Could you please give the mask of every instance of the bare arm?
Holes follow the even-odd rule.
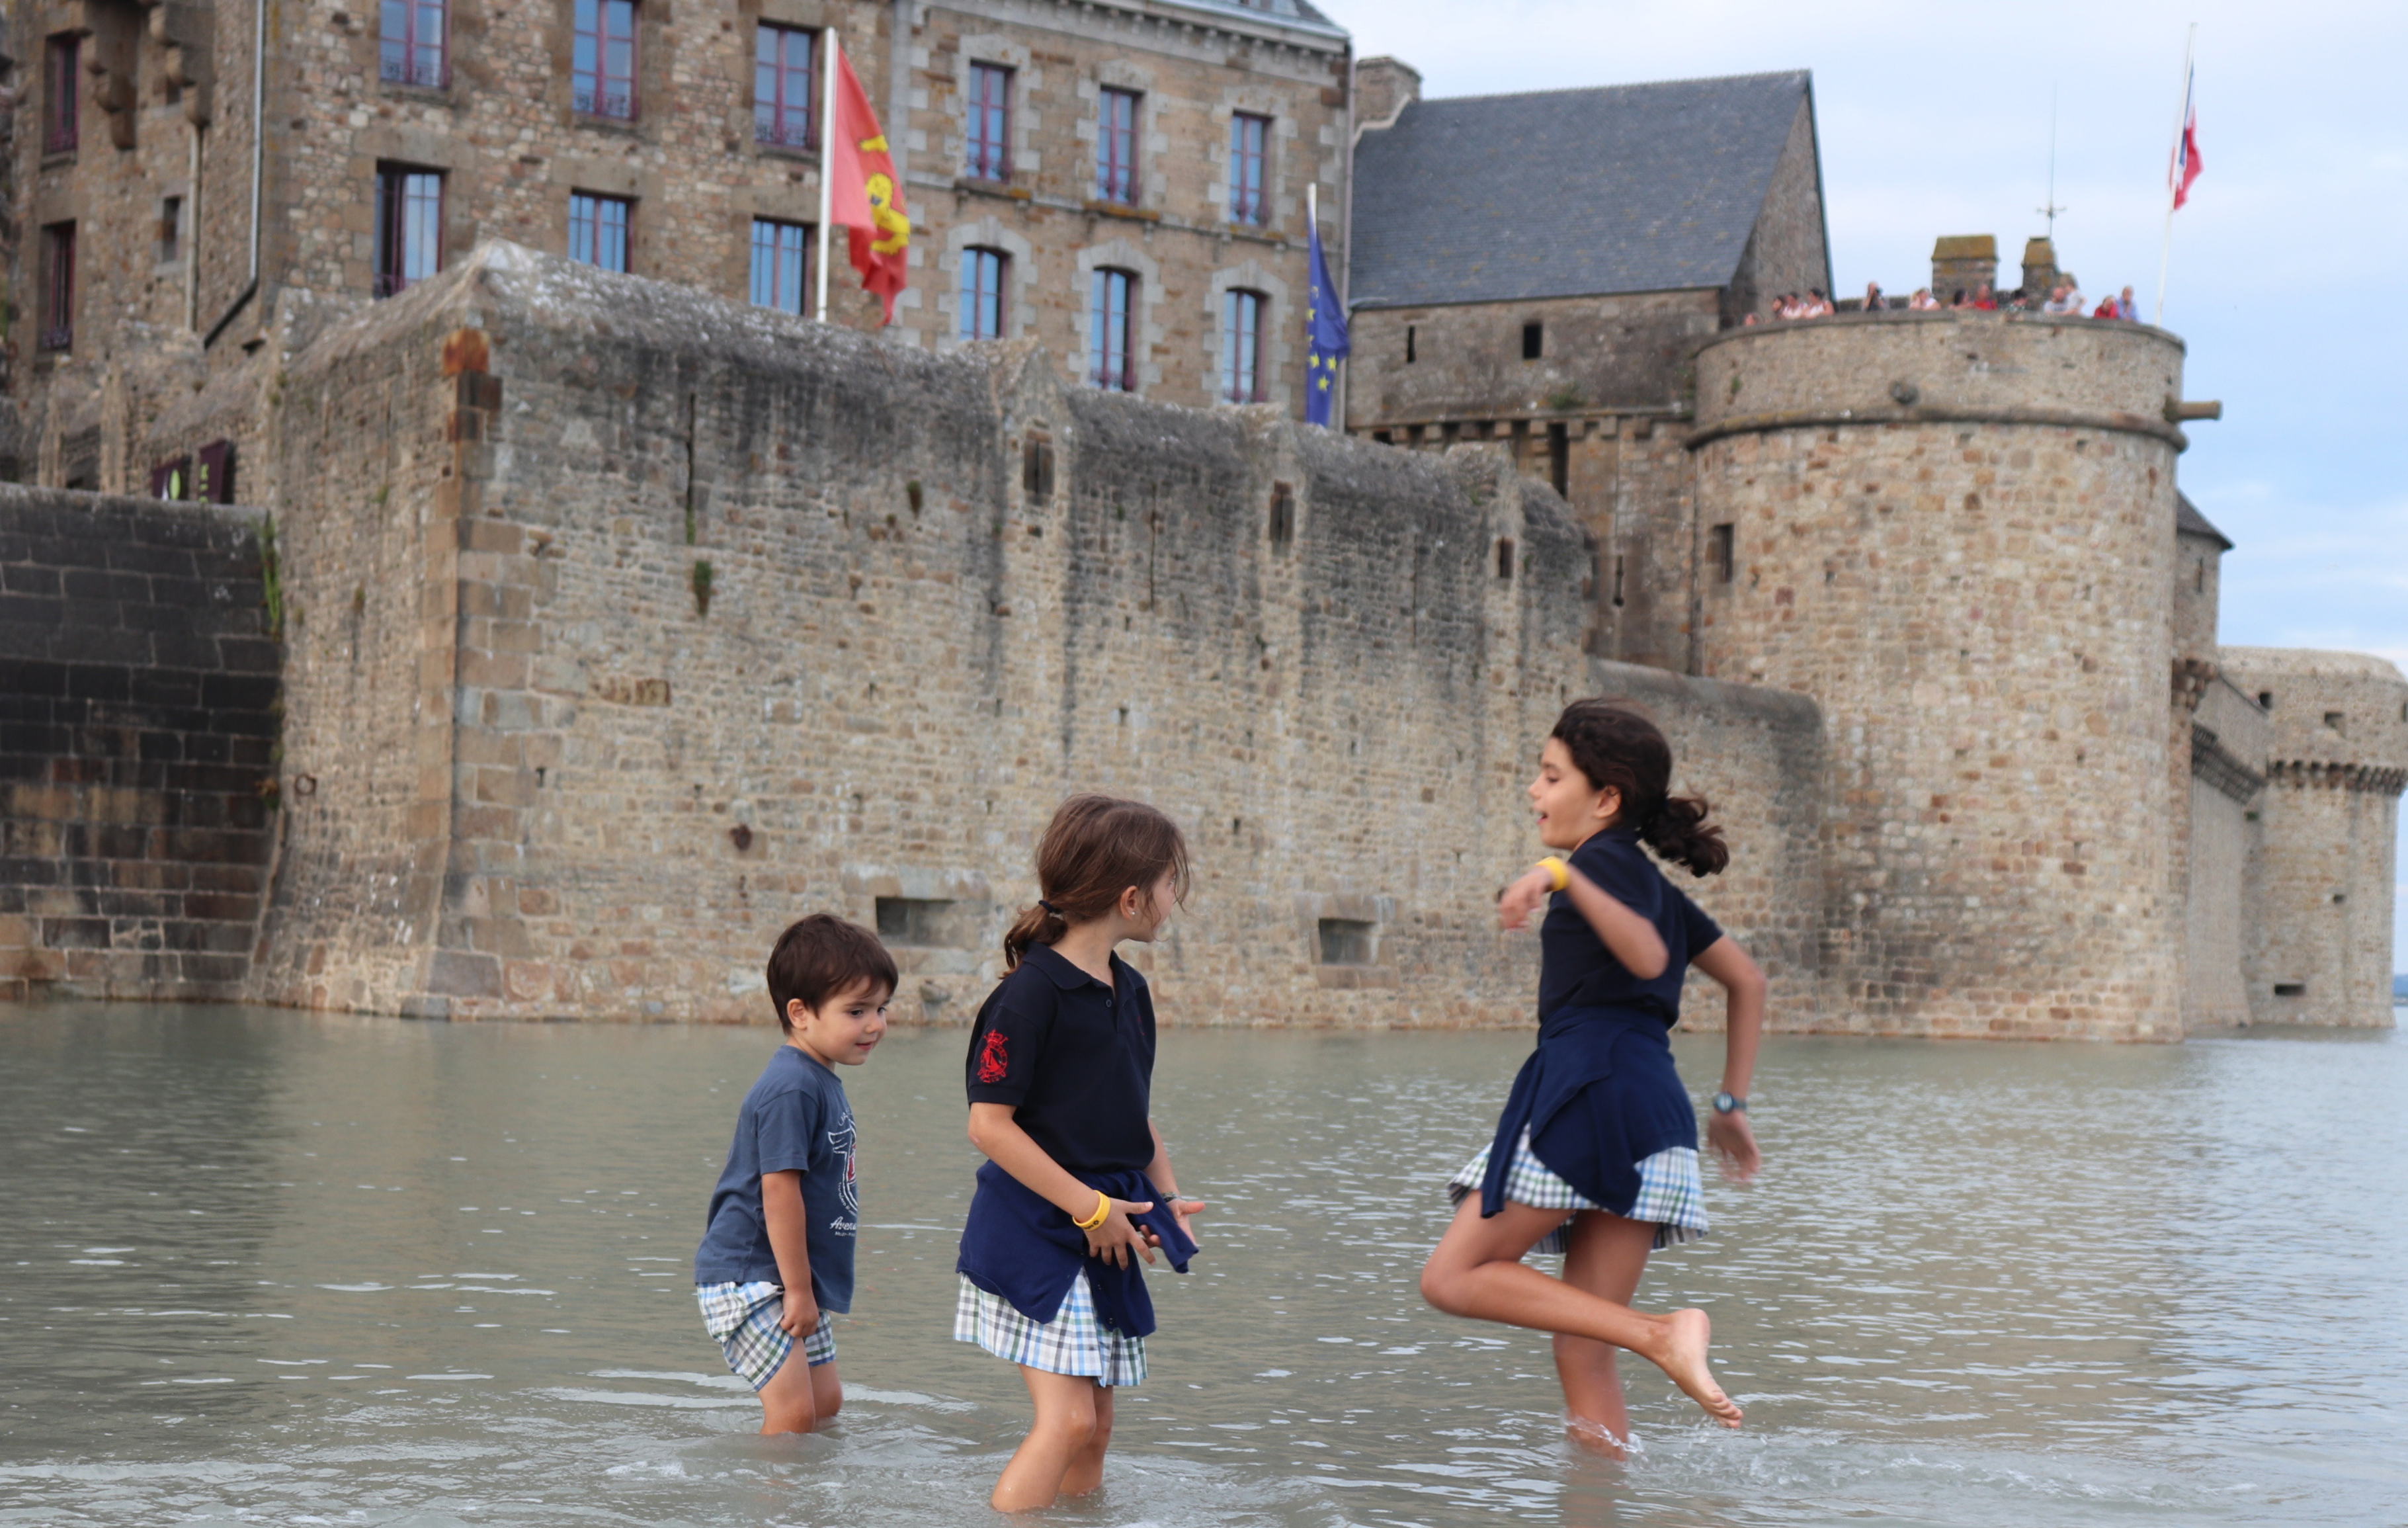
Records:
[[[796,1339],[808,1333],[816,1325],[819,1314],[811,1286],[807,1241],[807,1214],[801,1193],[801,1172],[791,1170],[763,1174],[761,1181],[764,1222],[784,1292],[784,1306],[779,1325]]]
[[[1748,1097],[1764,1018],[1767,983],[1757,965],[1736,942],[1726,935],[1692,959],[1695,966],[1724,987],[1727,995],[1726,1060],[1721,1087],[1740,1100]],[[1733,1173],[1743,1179],[1761,1166],[1761,1155],[1744,1111],[1709,1117],[1708,1142],[1728,1162]]]
[[[1062,1167],[1016,1123],[1016,1105],[973,1102],[969,1106],[968,1135],[973,1145],[1014,1179],[1069,1216],[1074,1222],[1090,1218],[1096,1210],[1098,1190],[1089,1188]],[[1101,1225],[1085,1232],[1090,1253],[1124,1266],[1131,1251],[1154,1261],[1138,1229],[1126,1217],[1152,1208],[1154,1202],[1111,1201],[1111,1210]],[[1157,1162],[1161,1161],[1157,1136]]]
[[[1670,956],[1656,927],[1578,871],[1568,867],[1569,883],[1565,888],[1572,902],[1617,960],[1640,980],[1652,980],[1666,970]],[[1526,926],[1531,913],[1543,904],[1553,889],[1553,876],[1544,867],[1535,867],[1507,888],[1498,901],[1502,927],[1514,930]]]

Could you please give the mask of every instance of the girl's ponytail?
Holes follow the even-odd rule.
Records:
[[[1550,736],[1565,744],[1574,763],[1594,788],[1618,790],[1623,800],[1616,821],[1635,828],[1645,844],[1660,858],[1682,865],[1699,876],[1717,873],[1727,866],[1730,852],[1719,827],[1706,822],[1710,807],[1701,796],[1671,797],[1668,791],[1672,761],[1669,742],[1653,722],[1629,702],[1593,699],[1572,702],[1560,716]]]
[[[1053,944],[1068,931],[1068,924],[1047,900],[1040,899],[1038,903],[1023,910],[1005,935],[1003,943],[1007,971],[1015,969],[1028,949],[1035,944]]]
[[[1706,822],[1710,806],[1702,797],[1668,797],[1641,829],[1641,840],[1662,859],[1682,864],[1699,877],[1718,873],[1727,866],[1730,852],[1719,826]]]
[[[1189,882],[1187,852],[1181,830],[1164,813],[1143,802],[1084,794],[1067,800],[1058,809],[1037,847],[1036,863],[1040,899],[1019,915],[1005,936],[1006,971],[1014,970],[1031,946],[1055,944],[1073,925],[1107,916],[1131,887],[1150,894],[1168,873],[1174,901],[1184,899]]]

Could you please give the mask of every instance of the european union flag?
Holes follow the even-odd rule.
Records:
[[[1350,352],[1345,312],[1336,286],[1329,274],[1315,216],[1310,223],[1309,247],[1311,276],[1308,318],[1308,356],[1306,422],[1326,427],[1329,425],[1340,359]]]

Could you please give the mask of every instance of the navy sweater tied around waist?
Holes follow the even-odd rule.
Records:
[[[1698,1146],[1696,1115],[1674,1066],[1665,1020],[1650,1011],[1593,1007],[1560,1009],[1542,1021],[1537,1048],[1517,1074],[1492,1144],[1482,1186],[1483,1218],[1502,1212],[1507,1171],[1525,1129],[1540,1161],[1585,1197],[1614,1214],[1627,1215],[1635,1206],[1641,1185],[1638,1163],[1667,1147]]]
[[[981,1165],[961,1241],[957,1271],[978,1288],[1002,1298],[1029,1319],[1042,1324],[1054,1319],[1073,1282],[1082,1271],[1087,1275],[1101,1325],[1125,1336],[1144,1337],[1155,1330],[1154,1315],[1139,1260],[1133,1255],[1125,1268],[1090,1255],[1084,1234],[1072,1222],[1072,1218],[990,1161]],[[1117,1201],[1154,1204],[1154,1209],[1130,1218],[1160,1237],[1161,1250],[1174,1270],[1182,1274],[1197,1247],[1170,1213],[1170,1202],[1140,1172],[1075,1173],[1080,1181]]]

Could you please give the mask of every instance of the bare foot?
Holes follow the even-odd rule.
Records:
[[[1618,1436],[1603,1423],[1575,1415],[1567,1416],[1566,1431],[1568,1439],[1586,1451],[1619,1462],[1627,1460],[1629,1452],[1626,1440]]]
[[[1692,1308],[1676,1311],[1665,1318],[1666,1334],[1661,1352],[1647,1355],[1686,1393],[1713,1418],[1727,1428],[1738,1428],[1742,1423],[1742,1410],[1727,1397],[1712,1376],[1707,1358],[1711,1333],[1711,1321],[1704,1311]]]

